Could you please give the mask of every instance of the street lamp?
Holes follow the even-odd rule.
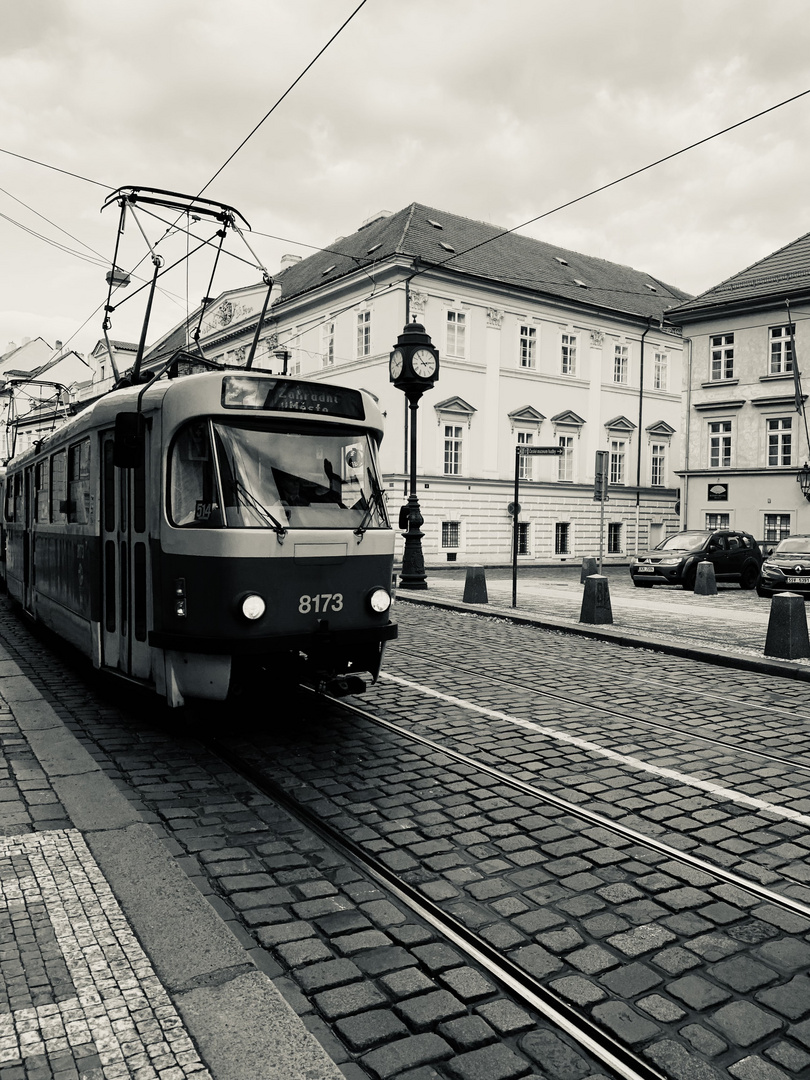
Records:
[[[800,485],[802,493],[809,502],[810,500],[810,465],[806,462],[803,468],[798,471],[796,479]]]
[[[427,585],[421,542],[423,535],[421,528],[424,520],[420,510],[416,487],[417,411],[421,395],[434,386],[439,374],[439,354],[422,324],[413,322],[406,325],[390,355],[389,376],[392,383],[406,395],[410,410],[410,492],[407,505],[399,517],[402,529],[404,516],[407,523],[400,584],[403,588],[426,589]]]

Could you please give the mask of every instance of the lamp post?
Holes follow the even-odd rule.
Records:
[[[389,376],[392,383],[406,395],[410,411],[410,491],[407,503],[400,512],[400,528],[406,527],[400,587],[425,590],[427,585],[421,541],[423,536],[421,529],[424,520],[421,514],[416,487],[417,410],[422,394],[434,386],[439,374],[439,354],[422,324],[414,322],[406,325],[390,355]]]
[[[800,485],[802,493],[807,500],[810,501],[810,465],[806,462],[803,468],[798,471],[796,479]]]

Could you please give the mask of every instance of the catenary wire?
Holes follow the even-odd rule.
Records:
[[[200,190],[197,195],[197,199],[202,195],[252,137],[298,84],[364,6],[367,0],[362,0],[359,4],[332,35],[326,43],[306,66],[268,111],[223,163]]]

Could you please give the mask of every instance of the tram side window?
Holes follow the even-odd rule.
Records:
[[[51,459],[51,519],[53,523],[64,524],[67,520],[66,506],[67,498],[67,479],[66,452],[62,450],[54,454]]]
[[[170,493],[170,511],[173,524],[181,526],[221,527],[222,523],[216,484],[208,425],[207,421],[194,421],[183,428],[175,440],[171,458]]]
[[[22,521],[22,474],[18,473],[8,478],[6,484],[6,500],[5,515],[7,521]]]
[[[49,460],[39,461],[35,468],[36,510],[36,521],[41,523],[50,521]]]
[[[14,482],[14,519],[19,522],[24,522],[25,518],[23,496],[23,476],[20,471],[15,475]]]
[[[68,499],[67,516],[70,523],[87,524],[90,520],[90,440],[84,440],[71,446],[68,451]]]

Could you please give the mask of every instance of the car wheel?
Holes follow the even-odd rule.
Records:
[[[762,586],[757,585],[756,588],[757,595],[762,598],[770,598],[774,595],[772,591],[761,587]]]
[[[740,585],[741,589],[752,589],[756,586],[759,575],[758,567],[753,563],[749,563],[743,567],[740,579]]]
[[[654,583],[651,581],[643,581],[633,580],[634,586],[638,588],[652,588]]]
[[[684,573],[682,581],[682,586],[685,591],[694,591],[695,587],[697,570],[696,564],[692,564]]]

